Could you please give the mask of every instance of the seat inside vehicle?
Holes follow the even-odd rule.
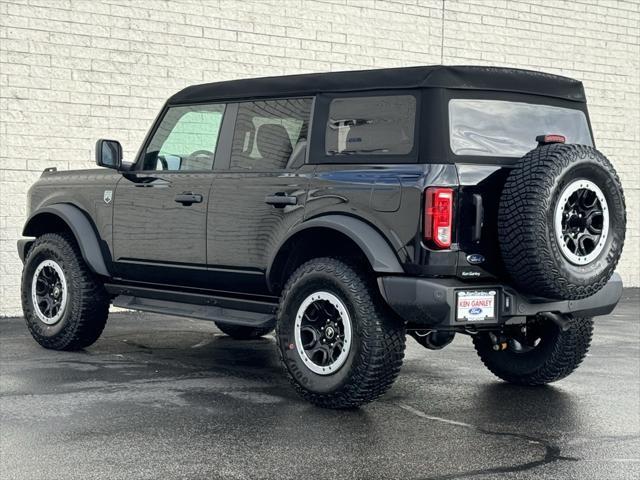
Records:
[[[262,164],[265,169],[281,169],[285,168],[293,149],[289,135],[287,131],[282,125],[276,124],[262,124],[258,129],[256,135],[256,145],[258,152],[262,158]]]

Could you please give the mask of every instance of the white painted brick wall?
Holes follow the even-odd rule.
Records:
[[[101,136],[121,139],[127,157],[131,159],[163,101],[171,94],[189,84],[251,76],[439,63],[504,65],[542,70],[578,78],[585,83],[597,145],[612,159],[624,183],[629,213],[629,227],[625,252],[619,270],[628,285],[640,286],[640,66],[640,3],[636,0],[623,1],[471,0],[272,0],[268,1],[194,0],[0,0],[0,315],[19,314],[20,263],[14,246],[25,217],[26,191],[47,165],[64,169],[92,167],[94,141]]]

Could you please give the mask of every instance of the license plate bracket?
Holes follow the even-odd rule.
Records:
[[[496,310],[497,312],[497,294],[496,290],[464,290],[456,292],[456,322],[495,322],[497,319]]]

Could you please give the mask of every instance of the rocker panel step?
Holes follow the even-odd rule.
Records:
[[[236,325],[256,327],[263,327],[274,321],[277,304],[258,300],[219,297],[207,295],[156,289],[108,284],[106,288],[109,293],[117,295],[112,301],[113,305],[121,308],[200,319]]]

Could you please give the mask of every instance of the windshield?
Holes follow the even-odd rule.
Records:
[[[565,136],[567,143],[589,145],[593,145],[587,120],[583,111],[573,109],[546,105],[494,100],[462,99],[451,99],[449,104],[450,147],[455,155],[514,157],[520,157],[536,147],[536,135],[557,134]]]

